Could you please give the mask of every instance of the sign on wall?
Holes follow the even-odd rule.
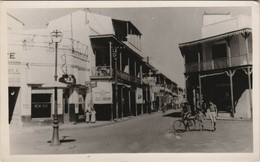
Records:
[[[143,93],[141,88],[137,88],[136,91],[136,103],[138,104],[142,104],[143,102]]]
[[[19,66],[17,65],[9,65],[8,70],[8,79],[9,85],[13,86],[11,85],[13,84],[20,84],[20,75],[21,71]]]
[[[92,92],[93,94],[93,103],[96,104],[112,104],[112,86],[111,82],[97,82],[97,87],[93,88]]]

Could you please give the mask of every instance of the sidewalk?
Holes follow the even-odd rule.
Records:
[[[119,123],[130,120],[134,120],[144,118],[151,117],[155,115],[163,115],[172,113],[179,110],[169,109],[171,110],[167,110],[164,114],[160,111],[156,112],[152,112],[151,114],[145,114],[136,116],[132,116],[120,118],[119,118],[117,122],[115,119],[112,121],[97,121],[94,123],[89,123],[83,122],[77,123],[59,124],[59,129],[61,130],[65,130],[81,128],[87,129],[90,128],[102,127],[108,125]],[[52,124],[48,125],[34,125],[18,126],[10,125],[10,129],[16,129],[18,128],[31,130],[31,129],[35,130],[40,129],[40,130],[44,129],[48,130],[52,130]]]

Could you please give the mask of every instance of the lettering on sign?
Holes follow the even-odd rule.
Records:
[[[93,103],[96,104],[112,104],[112,84],[109,82],[97,82],[97,87],[93,88]]]
[[[15,53],[11,52],[9,53],[8,54],[8,58],[11,59],[15,59]]]

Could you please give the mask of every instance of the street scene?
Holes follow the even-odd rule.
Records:
[[[252,13],[251,7],[206,7],[124,8],[42,8],[35,9],[8,8],[6,16],[7,20],[8,68],[8,118],[10,151],[10,155],[77,154],[100,153],[251,153],[255,151],[253,147],[253,79],[253,48]]]
[[[252,126],[252,121],[235,121],[221,120],[217,121],[217,131],[215,132],[210,131],[210,120],[205,120],[205,131],[199,131],[198,127],[197,129],[180,133],[174,133],[172,127],[173,121],[179,119],[179,111],[168,110],[165,114],[160,112],[138,118],[127,119],[120,122],[111,124],[103,123],[99,125],[91,127],[84,124],[77,125],[77,128],[73,125],[65,126],[60,126],[60,139],[62,139],[60,148],[52,148],[48,145],[51,139],[52,129],[51,127],[32,127],[22,128],[25,130],[10,130],[10,146],[16,148],[11,150],[10,154],[76,154],[99,153],[180,153],[184,152],[189,153],[231,153],[240,152],[249,153],[253,151]]]

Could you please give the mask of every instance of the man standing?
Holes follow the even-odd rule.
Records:
[[[210,106],[209,109],[210,107],[209,116],[211,120],[211,127],[212,131],[216,131],[216,115],[217,109],[216,105],[212,102],[210,102]]]

